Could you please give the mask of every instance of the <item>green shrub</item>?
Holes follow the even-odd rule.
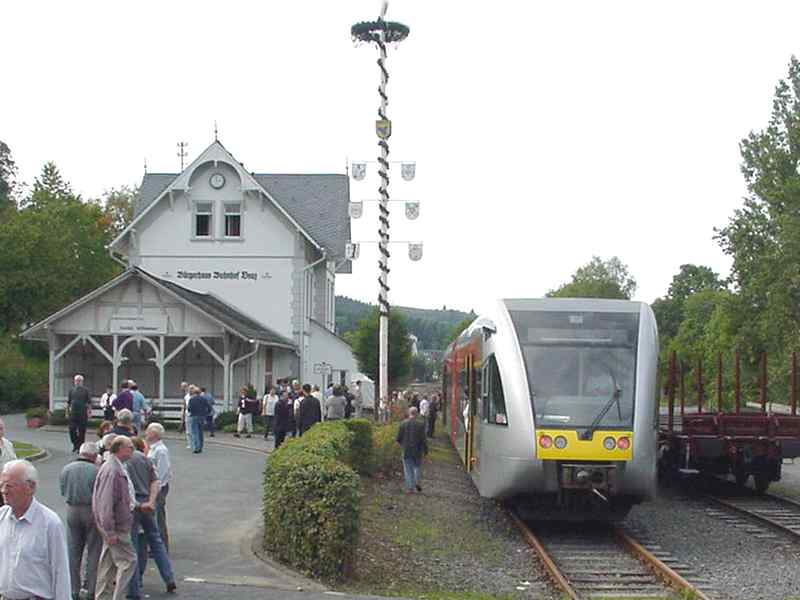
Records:
[[[295,451],[305,451],[323,457],[339,461],[352,468],[354,462],[353,447],[353,441],[355,436],[346,426],[343,421],[330,422],[317,423],[304,433],[302,437],[294,438],[288,442],[288,446]]]
[[[328,579],[338,579],[351,569],[360,526],[360,478],[349,466],[323,454],[312,452],[307,449],[310,444],[302,442],[312,435],[304,436],[289,442],[271,455],[266,464],[264,478],[264,545],[278,559],[305,572]],[[326,454],[336,445],[327,444]]]
[[[215,427],[219,430],[225,431],[226,426],[234,424],[234,427],[238,420],[238,415],[236,411],[225,411],[218,414],[215,418]]]
[[[48,360],[37,357],[27,357],[18,343],[6,337],[0,336],[0,414],[16,411],[37,405],[46,405],[48,398]]]
[[[41,406],[36,406],[30,408],[25,411],[25,415],[26,419],[31,419],[38,418],[42,419],[47,420],[47,409]]]
[[[383,425],[377,426],[373,429],[373,468],[375,472],[381,473],[386,476],[391,476],[401,466],[401,446],[397,444],[396,439],[399,428],[399,423],[391,423]]]
[[[370,475],[373,471],[373,427],[371,422],[366,419],[349,419],[342,422],[346,428],[353,433],[354,437],[351,444],[352,460],[351,466],[361,475]]]
[[[66,415],[66,411],[63,409],[56,409],[51,412],[48,418],[48,424],[58,426],[64,426],[68,424],[68,421]]]

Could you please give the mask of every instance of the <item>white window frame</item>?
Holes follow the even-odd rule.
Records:
[[[243,202],[239,201],[234,202],[223,202],[223,210],[222,225],[223,229],[222,233],[225,240],[244,240],[244,217]],[[230,215],[239,217],[239,236],[231,236],[227,235],[227,217]],[[229,207],[238,207],[238,211],[229,213],[228,210]]]
[[[214,201],[197,200],[193,204],[192,217],[190,225],[191,229],[191,239],[198,241],[214,240]],[[197,217],[202,215],[209,215],[209,234],[206,236],[197,235]],[[200,205],[206,205],[210,207],[208,212],[199,210]]]

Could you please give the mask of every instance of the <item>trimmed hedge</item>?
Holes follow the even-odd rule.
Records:
[[[279,560],[313,575],[329,579],[338,579],[351,569],[360,526],[360,477],[350,466],[354,461],[354,441],[356,437],[343,422],[316,424],[301,437],[288,441],[270,456],[266,462],[264,474],[264,546]]]
[[[349,419],[342,422],[354,436],[351,445],[351,461],[350,465],[361,475],[371,475],[374,471],[374,456],[373,427],[371,421],[363,419]]]
[[[399,428],[399,423],[393,422],[388,424],[378,426],[374,428],[373,439],[373,470],[390,478],[396,470],[400,468],[402,449],[396,441]]]

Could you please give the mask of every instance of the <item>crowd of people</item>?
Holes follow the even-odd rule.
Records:
[[[99,432],[102,436],[97,443],[84,441],[79,447],[77,457],[63,468],[59,477],[59,489],[66,505],[66,527],[56,513],[35,499],[39,473],[31,462],[19,459],[6,449],[8,440],[1,434],[0,493],[6,504],[0,510],[0,598],[19,599],[44,598],[59,600],[86,598],[102,600],[140,599],[142,580],[149,556],[153,558],[168,593],[176,593],[177,587],[169,556],[166,517],[166,501],[172,474],[169,452],[162,441],[164,427],[158,423],[148,424],[142,437],[136,436],[132,411],[122,408],[116,415],[115,423],[106,422]],[[0,432],[4,432],[4,425],[0,419]]]

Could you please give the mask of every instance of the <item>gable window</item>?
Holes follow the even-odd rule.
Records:
[[[231,237],[236,238],[241,237],[242,216],[241,211],[241,203],[225,203],[225,212],[224,233],[225,237]]]
[[[213,210],[212,203],[208,202],[199,202],[195,204],[194,221],[194,237],[201,238],[210,238],[212,234],[212,218]]]

